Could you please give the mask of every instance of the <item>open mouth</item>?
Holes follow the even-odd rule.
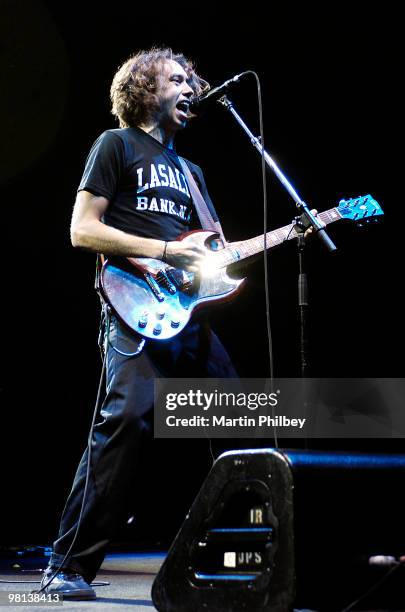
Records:
[[[188,116],[188,114],[190,103],[188,100],[182,100],[176,104],[176,108],[179,112],[182,115],[187,118]]]

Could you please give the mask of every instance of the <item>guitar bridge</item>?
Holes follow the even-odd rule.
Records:
[[[146,281],[153,293],[159,302],[165,301],[164,300],[164,296],[162,292],[161,293],[160,288],[158,284],[150,273],[146,272],[144,275]]]

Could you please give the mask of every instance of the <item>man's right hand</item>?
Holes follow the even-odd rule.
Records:
[[[172,266],[194,272],[198,272],[200,269],[200,265],[206,256],[206,251],[204,248],[197,245],[186,245],[181,241],[171,241],[167,243],[166,252],[166,261]]]

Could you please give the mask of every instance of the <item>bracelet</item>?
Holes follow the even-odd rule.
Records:
[[[168,243],[168,241],[165,241],[164,249],[163,252],[162,261],[166,263],[167,263],[166,254]]]

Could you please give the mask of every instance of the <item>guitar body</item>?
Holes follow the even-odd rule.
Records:
[[[218,235],[210,231],[200,230],[181,235],[180,240],[201,246],[207,250],[207,263],[198,274],[177,269],[159,260],[147,258],[109,259],[105,261],[100,276],[100,287],[102,295],[118,316],[127,326],[146,338],[170,339],[182,331],[189,321],[194,311],[212,302],[216,303],[229,300],[239,291],[245,279],[231,279],[225,269],[210,265],[211,260],[218,248]]]

